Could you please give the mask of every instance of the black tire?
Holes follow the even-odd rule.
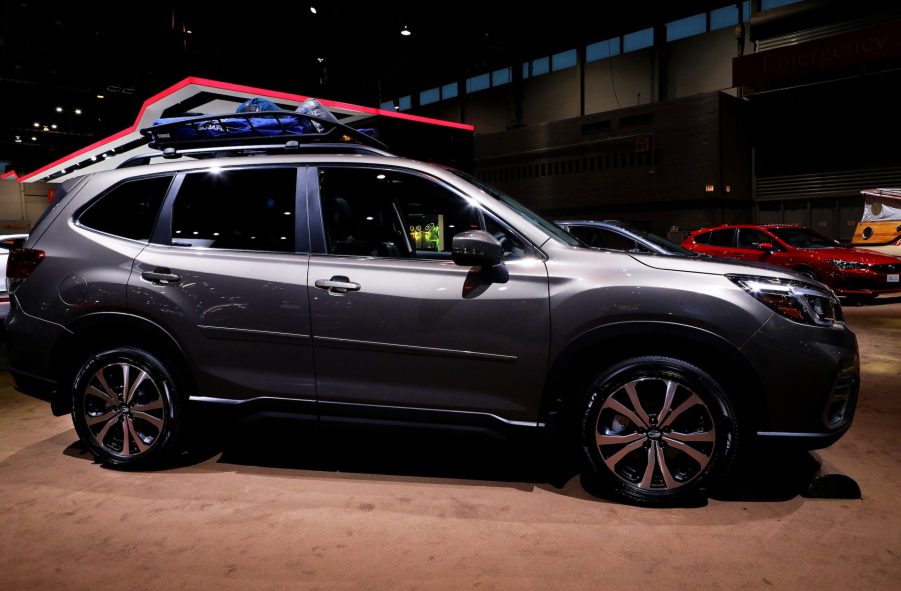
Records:
[[[854,295],[847,296],[847,302],[852,305],[860,307],[861,306],[872,304],[877,298],[879,294],[856,294]]]
[[[647,356],[627,359],[599,373],[586,391],[581,424],[581,437],[586,463],[587,484],[599,485],[619,499],[642,505],[677,505],[695,502],[705,490],[714,485],[727,472],[735,457],[739,434],[734,407],[723,389],[711,375],[692,364],[670,357]]]
[[[89,357],[82,365],[74,381],[72,395],[72,419],[80,439],[102,464],[143,468],[161,465],[174,453],[182,421],[182,393],[174,372],[159,358],[142,349],[127,347],[104,350]]]

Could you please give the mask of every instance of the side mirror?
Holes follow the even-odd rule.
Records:
[[[757,243],[756,247],[758,250],[770,252],[774,250],[774,247],[772,243],[768,242]]]
[[[482,230],[472,230],[456,234],[452,241],[452,257],[455,264],[468,267],[477,266],[489,268],[500,264],[503,260],[504,251],[500,242],[489,233]]]

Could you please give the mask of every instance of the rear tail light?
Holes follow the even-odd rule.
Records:
[[[30,275],[45,257],[45,252],[41,250],[26,248],[19,248],[11,251],[8,258],[6,272],[7,277],[12,280],[23,280],[29,277]]]

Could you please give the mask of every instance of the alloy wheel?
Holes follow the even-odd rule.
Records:
[[[145,454],[156,444],[164,430],[166,422],[165,398],[159,384],[142,368],[127,362],[117,362],[100,367],[88,380],[83,398],[83,418],[91,437],[104,451],[117,458],[131,458]]]
[[[714,456],[716,445],[716,432],[712,414],[702,398],[679,378],[643,377],[627,382],[605,399],[597,416],[595,427],[595,442],[601,458],[611,473],[627,484],[645,491],[665,491],[678,488],[690,482],[703,472]]]

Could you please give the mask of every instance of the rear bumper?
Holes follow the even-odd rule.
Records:
[[[52,365],[53,352],[60,338],[69,333],[61,326],[27,314],[13,301],[3,325],[6,333],[6,343],[10,369],[17,390],[27,395],[50,402],[54,414],[58,416],[67,413],[66,403],[61,399],[55,371]]]

